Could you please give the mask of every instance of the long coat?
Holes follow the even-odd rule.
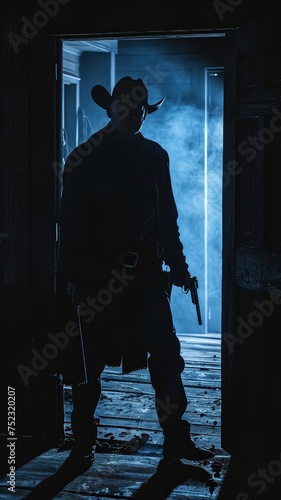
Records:
[[[56,329],[65,329],[65,325],[70,321],[77,321],[74,309],[66,290],[67,283],[71,282],[84,284],[90,281],[102,285],[109,276],[109,272],[116,264],[117,256],[126,251],[135,251],[146,254],[161,250],[161,260],[170,267],[172,276],[184,276],[187,266],[177,222],[178,214],[171,183],[168,154],[159,144],[146,138],[140,133],[130,146],[124,144],[110,124],[75,149],[68,157],[65,163],[63,189],[60,208],[60,243],[57,276],[57,294],[54,325]],[[129,372],[146,366],[146,353],[141,348],[141,344],[125,354],[115,343],[113,353],[112,344],[109,339],[108,346],[108,364],[117,366],[123,363],[123,372]],[[81,371],[81,355],[77,354],[79,350],[77,334],[76,344],[72,341],[56,360],[55,367],[64,375],[66,382],[76,380],[75,373]],[[114,323],[111,327],[117,330],[123,327]],[[130,325],[132,332],[136,325]]]

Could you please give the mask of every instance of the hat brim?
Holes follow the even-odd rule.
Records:
[[[165,97],[161,99],[161,100],[154,104],[150,105],[148,105],[148,114],[152,113],[158,110],[162,105],[166,98]]]
[[[106,110],[108,110],[111,105],[113,101],[113,98],[106,89],[106,88],[101,85],[94,85],[91,91],[91,96],[95,103],[99,106]],[[161,100],[154,104],[148,104],[147,107],[147,113],[150,114],[158,110],[162,105],[165,100],[165,97],[161,99]]]

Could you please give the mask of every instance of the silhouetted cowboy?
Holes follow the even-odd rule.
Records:
[[[190,423],[182,418],[187,408],[187,400],[181,377],[185,364],[180,352],[180,343],[174,328],[168,296],[163,278],[163,264],[169,265],[172,284],[189,289],[190,277],[177,222],[178,215],[171,184],[168,153],[156,142],[145,138],[140,131],[148,115],[160,108],[164,100],[149,105],[147,88],[141,79],[133,79],[127,76],[117,83],[111,95],[103,86],[95,85],[92,90],[93,100],[106,111],[109,118],[108,124],[75,149],[66,159],[60,218],[60,247],[58,272],[70,294],[74,305],[79,307],[82,335],[77,330],[59,359],[64,381],[72,384],[73,396],[72,429],[76,441],[69,460],[77,461],[94,459],[93,449],[96,437],[95,413],[101,391],[101,375],[105,366],[122,366],[122,373],[148,367],[155,394],[156,411],[164,435],[163,456],[168,462],[182,459],[204,460],[215,456],[211,451],[198,448],[190,438]],[[84,350],[81,355],[81,337]]]

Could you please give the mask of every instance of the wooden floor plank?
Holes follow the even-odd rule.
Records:
[[[85,496],[105,498],[132,498],[134,494],[141,485],[148,482],[155,473],[160,459],[155,456],[147,456],[140,454],[133,456],[102,454],[97,454],[95,463],[88,471],[75,478],[62,488],[64,492],[72,495],[81,493]],[[17,492],[21,491],[21,497],[14,496],[14,498],[25,498],[26,493],[37,487],[57,472],[67,457],[67,452],[57,453],[54,449],[49,451],[34,459],[27,464],[19,468],[17,472]],[[206,498],[215,498],[211,492],[209,482],[206,478],[206,473],[213,476],[213,469],[211,464],[200,465],[185,461],[185,465],[189,468],[183,485],[177,486],[169,498],[189,498],[189,494],[199,499],[201,494]],[[217,490],[221,483],[228,464],[228,457],[221,457],[218,468],[219,474],[215,482]],[[2,480],[0,484],[2,497],[4,493]],[[62,498],[59,494],[53,498]]]
[[[70,450],[60,451],[58,447],[47,451],[37,456],[17,469],[16,474],[16,488],[12,496],[16,500],[30,497],[37,500],[43,500],[47,488],[54,490],[51,498],[65,500],[85,500],[86,498],[100,500],[138,498],[137,493],[140,488],[143,492],[142,500],[155,500],[160,490],[166,491],[168,496],[162,497],[174,500],[216,500],[226,472],[230,457],[221,447],[221,375],[220,334],[207,335],[181,335],[182,354],[186,364],[183,374],[183,381],[189,402],[186,415],[191,424],[192,437],[198,446],[213,449],[216,455],[213,460],[202,464],[182,460],[184,467],[180,477],[172,476],[164,479],[155,475],[158,465],[162,458],[163,434],[157,419],[154,403],[154,392],[150,382],[148,369],[122,375],[120,367],[106,367],[102,377],[102,393],[97,412],[101,420],[98,430],[98,439],[110,439],[127,441],[144,433],[149,435],[148,441],[133,454],[127,455],[120,453],[96,453],[96,460],[90,469],[67,482],[60,470]],[[65,431],[66,443],[70,445],[72,436],[70,421],[72,406],[71,386],[64,386]],[[12,497],[7,488],[7,478],[0,479],[0,497],[4,500]]]

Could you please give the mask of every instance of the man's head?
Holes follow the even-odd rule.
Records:
[[[148,92],[146,87],[141,79],[135,80],[128,76],[119,80],[115,86],[111,96],[105,88],[100,85],[93,86],[91,93],[93,100],[100,106],[106,110],[108,115],[116,128],[119,132],[128,135],[136,134],[140,130],[147,115],[157,110],[163,102],[165,98],[153,105],[148,105]]]

